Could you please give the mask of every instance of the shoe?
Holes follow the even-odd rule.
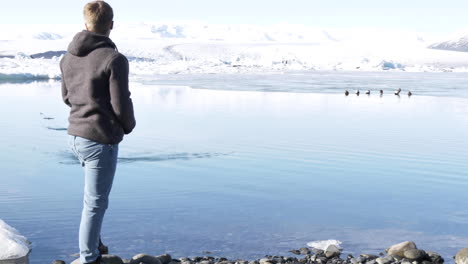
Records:
[[[100,238],[99,241],[98,249],[101,255],[105,255],[109,254],[108,247],[103,244]]]

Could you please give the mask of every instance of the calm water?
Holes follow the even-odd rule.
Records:
[[[113,253],[127,258],[142,252],[153,254],[169,253],[176,257],[200,255],[207,250],[218,256],[233,258],[258,258],[268,254],[286,255],[290,249],[304,246],[309,240],[340,239],[346,253],[377,253],[394,243],[412,239],[421,248],[442,253],[448,263],[457,251],[468,244],[467,170],[468,166],[468,96],[467,77],[459,74],[425,74],[417,86],[420,74],[384,73],[385,81],[370,74],[327,73],[331,81],[317,74],[305,75],[223,75],[173,76],[160,76],[132,86],[138,129],[121,144],[119,166],[103,231],[103,238]],[[0,217],[34,242],[31,263],[49,263],[55,259],[73,260],[72,254],[78,252],[77,235],[81,206],[83,177],[81,168],[68,151],[66,131],[68,109],[60,102],[60,83],[0,84],[1,99],[0,140]],[[383,96],[343,96],[343,87],[368,87],[380,82],[388,92]],[[391,88],[416,85],[414,97],[390,95]],[[316,87],[308,86],[315,78],[320,79]],[[188,88],[191,78],[196,89]]]

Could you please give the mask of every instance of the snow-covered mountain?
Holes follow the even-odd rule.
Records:
[[[463,37],[452,40],[436,43],[429,46],[429,48],[435,49],[446,50],[455,51],[468,52],[468,35],[463,36]]]
[[[282,24],[271,26],[247,25],[218,25],[190,21],[174,23],[117,23],[110,37],[130,60],[131,78],[159,74],[196,73],[233,73],[302,70],[331,70],[376,71],[388,70],[401,71],[468,71],[468,54],[427,48],[430,44],[435,42],[433,37],[413,32],[375,28],[366,28],[344,29],[308,27],[301,25]],[[15,79],[60,78],[58,63],[76,32],[83,30],[83,25],[0,25],[2,32],[0,36],[0,79]]]

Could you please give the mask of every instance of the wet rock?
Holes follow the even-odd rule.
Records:
[[[390,255],[402,257],[404,257],[404,252],[411,249],[417,249],[416,245],[414,242],[410,241],[406,241],[392,246],[386,250],[387,254]]]
[[[267,258],[263,258],[259,260],[259,264],[274,264],[274,263],[271,259]]]
[[[213,261],[209,260],[202,260],[202,261],[198,263],[200,264],[213,264]]]
[[[129,259],[122,259],[123,263],[126,264],[130,264],[131,260]]]
[[[404,257],[410,260],[414,260],[418,261],[422,260],[426,257],[426,253],[424,250],[414,249],[410,249],[405,251],[404,252]]]
[[[329,245],[325,251],[325,256],[328,258],[338,257],[341,253],[341,252],[337,246],[333,245]]]
[[[387,257],[380,257],[374,260],[379,264],[389,264],[393,262],[394,260],[395,259],[390,256],[385,256]]]
[[[181,261],[180,264],[192,264],[194,263],[190,260],[185,260],[187,261]]]
[[[250,261],[249,264],[259,264],[259,262],[255,260],[256,261]]]
[[[113,255],[106,254],[101,256],[101,263],[104,264],[123,264],[123,260],[120,257]]]
[[[294,249],[296,250],[292,250],[288,251],[296,255],[300,255],[301,254],[300,250]]]
[[[367,262],[364,264],[376,264],[376,262],[377,264],[376,259],[372,259],[372,260],[365,261]]]
[[[164,255],[155,256],[160,260],[162,264],[168,264],[172,261],[173,261],[171,256],[168,254],[162,254]]]
[[[130,264],[137,264],[141,263],[150,264],[162,264],[159,258],[146,254],[140,254],[136,255],[131,259]]]
[[[378,256],[370,254],[361,254],[359,255],[367,260],[370,260],[378,258]]]
[[[455,263],[458,264],[468,264],[468,248],[463,248],[456,254],[455,259]]]
[[[432,263],[436,264],[440,264],[444,263],[444,261],[443,257],[438,254],[438,253],[431,251],[426,251],[426,252],[428,256],[428,257]]]
[[[302,255],[306,255],[311,253],[310,249],[308,248],[302,247],[304,248],[300,248],[299,250]]]
[[[62,260],[56,260],[51,263],[53,264],[67,264]]]
[[[236,261],[235,264],[248,264],[248,261],[238,260],[240,261]]]

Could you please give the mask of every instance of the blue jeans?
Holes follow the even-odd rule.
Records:
[[[98,142],[75,136],[69,136],[69,143],[72,150],[84,168],[85,175],[84,192],[83,208],[80,226],[79,235],[80,259],[81,263],[90,263],[95,261],[100,255],[98,248],[102,224],[105,212],[108,206],[108,199],[112,186],[114,175],[116,170],[118,151],[118,144],[113,145],[97,143]]]

